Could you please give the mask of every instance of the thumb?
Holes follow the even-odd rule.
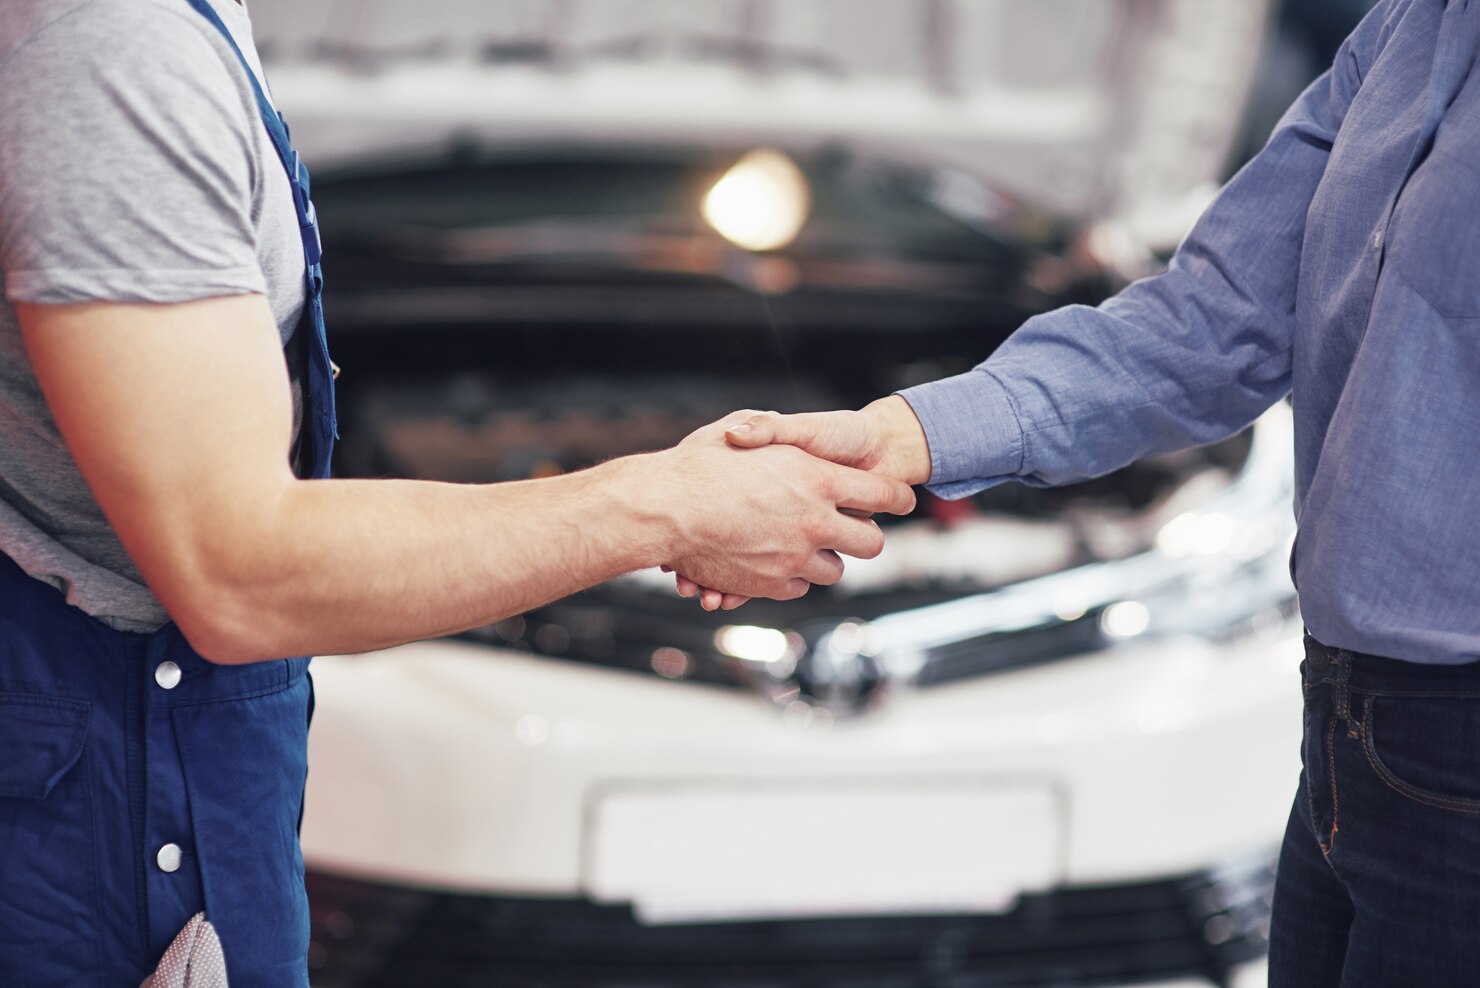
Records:
[[[783,444],[797,447],[813,455],[841,464],[866,469],[873,466],[871,435],[855,412],[836,411],[781,415],[774,412],[758,413],[730,428],[725,434],[728,442],[734,446],[750,448],[773,444]]]
[[[731,426],[725,431],[725,438],[731,445],[742,448],[758,448],[778,441],[778,428],[782,415],[770,412],[762,412],[753,415],[741,422]]]
[[[774,412],[760,412],[726,430],[726,439],[733,445],[745,448],[751,448],[773,444],[793,445],[828,459],[839,453],[847,454],[846,450],[833,450],[839,443],[836,429],[829,426],[829,413],[797,413],[784,415]]]

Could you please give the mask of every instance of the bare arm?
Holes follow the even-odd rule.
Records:
[[[301,654],[366,650],[486,624],[637,568],[671,563],[709,585],[744,594],[791,597],[842,575],[835,551],[871,557],[883,544],[875,525],[836,510],[908,511],[914,500],[906,487],[885,479],[820,461],[784,445],[744,451],[726,447],[722,424],[699,432],[672,450],[617,460],[584,472],[547,480],[491,485],[456,485],[416,481],[296,480],[288,467],[292,405],[275,327],[260,295],[164,306],[102,303],[18,307],[29,355],[61,432],[106,515],[147,581],[194,647],[215,661],[237,663]]]

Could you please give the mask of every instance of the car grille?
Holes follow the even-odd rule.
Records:
[[[1266,948],[1273,870],[1262,863],[1209,875],[1117,886],[1073,888],[1025,897],[1012,912],[997,916],[880,917],[654,926],[640,925],[626,906],[600,906],[583,900],[516,898],[420,890],[310,872],[307,880],[313,919],[311,978],[316,988],[515,986],[523,988],[648,988],[825,986],[832,988],[1008,988],[1012,986],[1100,986],[1197,977],[1222,986],[1235,966],[1261,956]]]

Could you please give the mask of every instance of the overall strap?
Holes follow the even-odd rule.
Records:
[[[291,143],[289,131],[285,121],[269,99],[259,79],[232,34],[208,0],[186,0],[194,9],[216,27],[236,55],[252,86],[262,120],[293,187],[307,266],[311,268],[319,265],[322,253],[316,214],[309,195],[310,183],[308,172]]]
[[[312,442],[308,475],[315,478],[328,478],[334,441],[338,438],[334,395],[337,370],[329,356],[322,301],[323,279],[321,264],[322,247],[316,211],[312,202],[309,172],[292,145],[286,122],[270,101],[257,75],[228,28],[208,0],[186,0],[190,5],[218,30],[236,55],[252,86],[262,121],[289,179],[302,240],[306,277],[305,317],[311,326],[314,337],[309,347],[306,381],[309,402],[305,417],[305,432]]]

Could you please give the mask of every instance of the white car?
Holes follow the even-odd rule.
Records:
[[[797,635],[783,628],[729,623],[712,628],[712,650],[651,647],[647,672],[543,658],[477,641],[442,641],[315,663],[318,700],[304,841],[319,928],[315,947],[327,969],[404,971],[363,984],[1061,984],[1150,983],[1169,975],[1218,984],[1263,951],[1272,860],[1298,770],[1300,637],[1283,564],[1289,540],[1288,416],[1283,406],[1259,424],[1245,465],[1202,498],[1168,505],[1149,551],[867,621],[840,621],[813,639],[798,664]],[[538,643],[555,625],[512,621],[491,632]],[[972,523],[987,545],[1011,546],[991,518]],[[735,677],[735,686],[682,680],[728,657],[733,663],[699,679]]]
[[[777,986],[1259,984],[1273,863],[1298,771],[1300,627],[1285,562],[1293,530],[1290,417],[1283,404],[1235,438],[1052,492],[1005,485],[958,503],[925,497],[915,516],[889,524],[887,551],[802,601],[710,615],[677,598],[661,573],[641,573],[467,635],[366,655],[319,658],[304,846],[314,918],[315,985]],[[253,3],[277,92],[318,172],[345,434],[338,472],[480,481],[542,475],[667,442],[735,407],[838,408],[971,365],[1026,316],[1066,302],[1094,302],[1171,245],[1223,164],[1266,17],[1263,3],[1061,3],[443,4],[374,35],[314,37],[312,5]]]

